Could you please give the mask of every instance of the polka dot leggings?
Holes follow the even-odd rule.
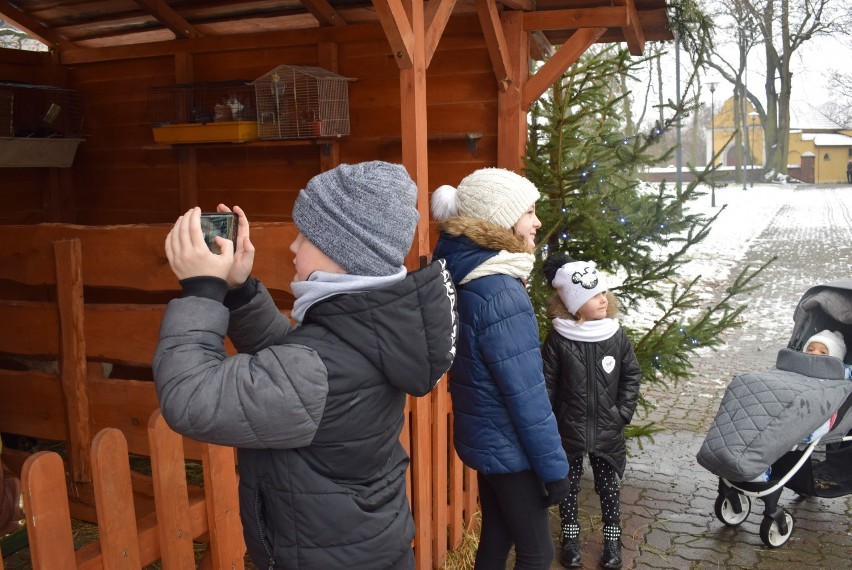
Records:
[[[620,535],[620,485],[616,471],[609,463],[593,454],[589,454],[589,462],[592,468],[594,477],[594,488],[600,498],[604,537],[608,539],[617,539]],[[563,541],[579,536],[578,505],[577,499],[580,489],[580,481],[583,471],[583,456],[570,457],[569,487],[570,491],[568,497],[559,504],[559,510],[561,521],[561,532]]]

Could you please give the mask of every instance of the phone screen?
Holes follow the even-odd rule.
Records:
[[[235,242],[237,235],[237,215],[230,212],[217,212],[215,213],[201,213],[201,228],[206,243],[211,252],[219,254],[222,252],[214,239],[217,235]]]

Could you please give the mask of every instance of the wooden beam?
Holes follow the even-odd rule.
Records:
[[[534,0],[500,0],[501,4],[502,4],[507,8],[515,10],[530,11],[535,10],[536,4]]]
[[[306,9],[316,18],[320,26],[343,26],[347,25],[345,18],[326,0],[300,0]]]
[[[611,7],[553,10],[546,10],[524,13],[524,30],[529,31],[560,30],[573,30],[583,28],[591,28],[602,27],[611,28],[627,26],[630,20],[628,8],[613,6]]]
[[[635,56],[642,55],[644,50],[645,39],[644,34],[635,4],[635,0],[614,0],[614,4],[618,6],[624,6],[627,10],[630,17],[627,24],[621,27],[630,53]]]
[[[414,32],[405,10],[400,0],[372,0],[377,15],[396,59],[398,65],[401,69],[410,68],[412,64],[412,53],[414,49]]]
[[[175,34],[176,38],[182,39],[189,38],[197,38],[203,35],[178,13],[170,7],[162,0],[135,0],[145,11],[156,19]]]
[[[512,67],[510,63],[506,39],[495,0],[474,0],[486,43],[500,91],[505,91],[513,80],[511,73]]]
[[[17,27],[24,31],[29,35],[52,48],[71,49],[77,47],[64,37],[54,32],[47,28],[39,21],[9,3],[8,0],[0,0],[0,14]]]
[[[424,17],[426,26],[425,39],[425,65],[428,70],[432,58],[454,8],[456,4],[456,0],[430,0],[427,5]]]
[[[582,54],[606,32],[606,28],[590,28],[577,30],[537,72],[524,85],[521,101],[521,105],[524,110],[528,110],[533,102],[537,99],[572,65],[577,61]]]

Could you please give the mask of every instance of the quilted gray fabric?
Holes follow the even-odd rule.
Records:
[[[784,349],[780,352],[776,368],[766,371],[745,373],[735,376],[726,391],[714,420],[697,455],[698,463],[714,474],[732,481],[748,481],[762,473],[774,462],[831,417],[852,393],[852,382],[842,379],[843,371],[841,361],[829,357],[808,355]],[[822,377],[809,375],[823,373]]]

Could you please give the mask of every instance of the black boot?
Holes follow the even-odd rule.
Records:
[[[564,539],[560,556],[560,563],[567,568],[578,568],[582,566],[579,541],[579,537]]]
[[[620,538],[614,539],[605,539],[601,559],[601,566],[608,570],[617,570],[622,568],[622,558],[621,551],[622,547]]]

